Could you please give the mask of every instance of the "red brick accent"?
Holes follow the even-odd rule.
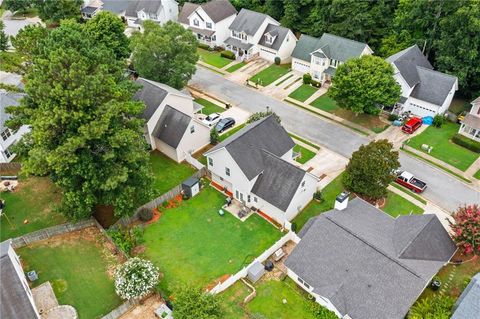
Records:
[[[213,186],[219,190],[219,191],[224,192],[224,187],[221,185],[213,181],[211,183],[212,187]],[[225,192],[228,196],[233,197],[233,193],[227,190],[226,192]]]
[[[261,217],[265,219],[269,222],[271,223],[278,228],[282,228],[282,225],[281,225],[269,216],[263,212],[259,210],[257,210],[257,212]]]

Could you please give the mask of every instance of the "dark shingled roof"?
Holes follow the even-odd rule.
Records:
[[[232,45],[232,46],[243,49],[243,50],[247,50],[253,46],[254,45],[250,43],[242,42],[241,40],[230,37],[229,37],[223,42],[226,44]]]
[[[0,256],[0,280],[1,284],[0,293],[0,314],[2,318],[32,319],[37,318],[36,313],[30,302],[21,280],[18,276],[11,259],[8,255],[8,250],[11,244],[11,239],[0,243],[1,258]]]
[[[291,201],[300,185],[306,173],[305,171],[286,161],[264,150],[263,155],[263,164],[265,168],[263,172],[258,177],[251,191],[253,193],[283,211],[286,211],[289,206]]]
[[[96,7],[88,6],[81,8],[81,13],[90,14],[94,13],[98,8]]]
[[[462,123],[472,128],[479,129],[480,129],[480,117],[469,113],[468,115],[467,113],[462,121]]]
[[[258,30],[261,26],[265,19],[267,19],[268,15],[246,9],[241,9],[241,10],[236,17],[230,26],[229,29],[239,32],[244,32],[248,35],[254,36]],[[271,20],[275,21],[272,17]]]
[[[349,203],[344,211],[331,210],[308,221],[306,232],[302,229],[300,242],[284,264],[314,288],[314,292],[330,300],[341,314],[358,319],[402,319],[431,279],[456,251],[455,245],[435,215],[422,215],[402,216],[395,219],[357,197]]]
[[[283,127],[277,122],[273,116],[269,116],[265,118],[248,125],[220,143],[208,151],[206,155],[222,148],[225,148],[233,158],[248,179],[251,180],[262,172],[265,168],[264,157],[265,159],[264,150],[276,156],[281,157],[288,151],[293,148],[295,144]]]
[[[135,100],[144,102],[146,107],[144,111],[141,116],[148,121],[155,112],[158,107],[163,101],[168,94],[167,90],[159,86],[154,82],[141,78],[136,79],[136,83],[142,86],[135,94],[133,98]]]
[[[292,57],[305,61],[310,62],[311,59],[310,54],[321,48],[328,58],[344,62],[351,58],[356,58],[360,57],[367,44],[341,37],[328,33],[324,33],[321,38],[317,38],[302,34],[300,38],[297,42],[296,46],[292,54]]]
[[[237,13],[237,11],[233,5],[231,4],[229,0],[213,0],[206,3],[200,4],[196,4],[188,2],[185,3],[180,12],[178,20],[181,23],[188,24],[188,18],[197,8],[201,7],[207,14],[212,20],[212,21],[216,23],[225,19]]]
[[[417,65],[427,69],[433,69],[432,65],[429,62],[419,49],[417,45],[414,45],[395,54],[386,59],[387,62],[392,63],[397,67],[402,76],[410,87],[412,87],[421,81],[420,80],[417,69]]]
[[[152,135],[164,142],[171,147],[176,148],[180,142],[187,129],[192,118],[187,115],[168,105],[166,105],[152,133]]]
[[[272,49],[274,50],[278,50],[288,34],[290,30],[281,26],[279,26],[272,24],[268,24],[265,29],[262,36],[261,36],[259,41],[258,44]],[[272,36],[277,36],[272,44],[267,44],[265,40],[265,34],[266,34],[268,33]]]
[[[159,0],[135,0],[133,1],[129,1],[128,8],[127,6],[125,15],[127,16],[136,17],[138,12],[142,10],[148,13],[156,14],[161,6],[163,1]]]
[[[125,12],[127,8],[132,1],[133,0],[101,0],[102,4],[102,10],[108,11],[113,13],[118,14]]]
[[[480,319],[480,273],[477,273],[471,280],[468,285],[462,293],[455,305],[455,310],[451,318],[452,319]]]
[[[16,93],[5,91],[7,90],[0,89],[0,132],[3,132],[5,129],[5,123],[10,117],[10,115],[6,113],[6,108],[9,106],[17,106],[20,104],[20,100],[26,95],[21,93]]]

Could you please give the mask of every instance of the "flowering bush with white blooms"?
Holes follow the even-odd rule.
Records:
[[[157,284],[159,280],[159,269],[153,265],[150,261],[136,257],[130,259],[123,264],[118,266],[115,272],[115,285],[116,293],[123,299],[141,298],[147,295]]]

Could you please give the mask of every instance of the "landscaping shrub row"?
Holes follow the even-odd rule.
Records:
[[[468,149],[476,153],[480,153],[480,143],[476,141],[470,139],[464,136],[457,133],[451,138],[452,142],[458,145]]]
[[[234,60],[235,58],[235,54],[233,52],[226,50],[222,51],[221,52],[221,56],[229,59]]]
[[[200,43],[198,46],[199,48],[210,51],[214,51],[213,50],[210,46],[206,44]]]

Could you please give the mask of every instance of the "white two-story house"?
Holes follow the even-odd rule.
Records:
[[[432,116],[445,113],[448,109],[454,96],[456,90],[458,90],[458,81],[457,77],[436,71],[423,54],[417,45],[414,45],[393,55],[386,59],[393,67],[395,72],[394,77],[401,87],[402,95],[397,105],[398,112],[410,111],[417,116]]]
[[[370,55],[374,52],[367,44],[341,37],[328,33],[324,33],[321,38],[316,38],[302,34],[292,54],[292,69],[302,73],[309,73],[314,80],[323,84],[330,82],[335,73],[337,67],[349,59],[358,58],[364,55]]]
[[[280,58],[280,63],[287,63],[291,61],[291,55],[296,45],[297,39],[291,30],[287,28],[277,25],[269,23],[263,32],[257,45],[259,54],[261,58],[273,63],[276,57]]]
[[[269,24],[276,26],[280,26],[280,23],[269,16],[268,15],[245,9],[242,9],[238,14],[229,27],[229,37],[224,42],[225,48],[235,53],[237,57],[243,60],[252,58],[259,55],[259,48],[258,44],[264,34],[265,30]]]
[[[177,21],[178,15],[178,3],[174,0],[130,0],[125,12],[125,17],[129,27],[132,27],[142,31],[142,25],[145,20],[150,20],[162,25],[168,21]]]
[[[211,173],[213,185],[223,190],[248,207],[255,208],[260,215],[283,226],[292,219],[310,202],[317,187],[318,178],[293,164],[293,148],[295,144],[283,127],[277,122],[272,115],[247,126],[206,152],[207,166]]]
[[[5,122],[9,119],[9,114],[6,113],[6,108],[9,106],[18,106],[20,101],[24,96],[24,94],[8,92],[6,90],[0,89],[0,163],[5,163],[9,162],[14,159],[16,154],[12,151],[11,147],[25,134],[30,130],[28,126],[21,126],[18,130],[14,131],[10,129],[5,126]]]
[[[461,121],[461,125],[459,131],[459,133],[473,140],[480,142],[480,96],[471,102],[472,107],[469,113],[465,115],[464,119]]]
[[[230,33],[228,28],[235,18],[237,13],[237,11],[230,2],[229,0],[213,0],[206,3],[198,4],[187,2],[184,4],[180,12],[178,20],[183,26],[191,30],[196,36],[199,42],[211,46],[209,47],[222,46],[224,42]]]
[[[210,143],[210,128],[195,118],[194,114],[196,109],[192,97],[164,84],[148,80],[139,77],[136,81],[141,87],[134,96],[134,100],[140,101],[144,102],[145,106],[142,116],[146,121],[145,134],[146,139],[152,150],[156,149],[177,162],[182,162],[188,154],[192,154]]]

